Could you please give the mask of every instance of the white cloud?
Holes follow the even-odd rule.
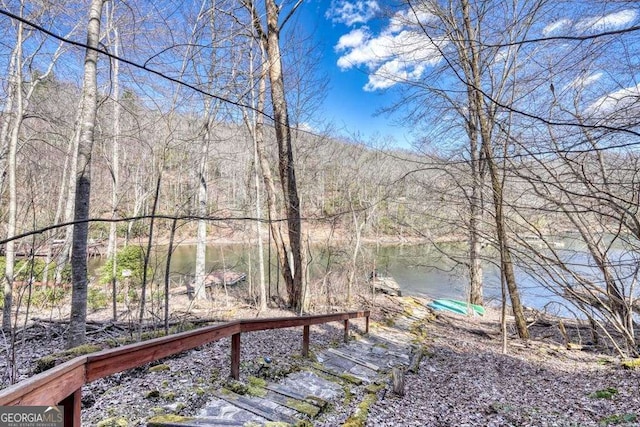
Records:
[[[620,89],[603,96],[590,105],[586,110],[587,113],[600,114],[605,114],[613,112],[615,110],[621,110],[628,111],[629,108],[640,103],[640,83],[635,86]]]
[[[340,37],[336,46],[335,45],[335,50],[339,52],[350,48],[354,48],[363,45],[369,37],[366,27],[360,29],[356,29]]]
[[[637,16],[637,12],[634,10],[629,9],[607,15],[586,18],[576,23],[576,29],[582,32],[589,31],[611,31],[624,28],[633,22]]]
[[[579,76],[565,86],[563,89],[567,89],[571,88],[578,89],[583,89],[599,80],[603,77],[603,72],[598,72],[588,75],[583,75]]]
[[[369,80],[363,89],[370,91],[388,88],[400,81],[419,78],[429,66],[437,64],[441,59],[439,52],[430,39],[417,27],[417,23],[431,19],[431,15],[425,12],[415,16],[412,11],[398,12],[390,21],[387,27],[377,35],[372,35],[367,27],[355,30],[341,37],[335,48],[337,52],[343,52],[336,64],[343,70],[361,66],[367,68],[370,73]]]
[[[359,0],[355,1],[341,0],[333,0],[331,6],[325,16],[333,22],[336,23],[342,23],[348,26],[365,23],[374,17],[376,13],[380,11],[380,8],[376,0]]]
[[[559,20],[554,22],[546,26],[542,31],[543,35],[545,36],[549,36],[560,31],[560,30],[565,29],[571,25],[572,21],[568,19],[561,19]]]
[[[415,10],[407,9],[407,10],[396,12],[390,20],[390,22],[386,32],[396,33],[402,30],[406,27],[416,26],[427,23],[433,19],[433,15],[426,10]]]

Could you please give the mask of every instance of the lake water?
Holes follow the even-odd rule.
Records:
[[[465,299],[468,292],[468,277],[463,268],[454,266],[452,262],[440,254],[433,245],[410,245],[364,246],[359,261],[363,272],[369,272],[375,268],[380,275],[388,275],[394,277],[399,284],[404,295],[413,295],[434,298],[448,298]],[[240,244],[210,245],[207,250],[207,270],[225,269],[248,273],[250,270],[256,278],[257,252],[255,248]],[[555,313],[568,314],[562,299],[538,284],[527,274],[516,269],[516,273],[524,305],[539,309],[546,308]],[[195,246],[181,245],[174,249],[171,268],[174,284],[190,279],[195,269]],[[316,247],[313,254],[311,275],[316,278],[322,276],[328,262],[337,261],[345,263],[349,261],[351,255],[348,251],[335,248],[331,249]],[[501,297],[499,272],[496,266],[488,263],[484,267],[484,292],[486,304],[498,306]],[[156,247],[151,262],[154,268],[157,282],[163,277],[166,261],[166,247]],[[278,267],[273,252],[270,265],[272,289],[276,288],[278,273]],[[99,264],[93,264],[94,275],[98,273]],[[269,255],[266,247],[265,256]]]

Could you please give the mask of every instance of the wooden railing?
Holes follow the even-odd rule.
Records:
[[[231,336],[231,366],[230,375],[235,379],[239,378],[241,334],[249,332],[303,326],[302,353],[306,358],[309,348],[310,325],[341,321],[344,325],[344,340],[348,340],[349,320],[356,318],[366,318],[365,333],[369,331],[369,311],[360,311],[323,315],[240,320],[180,333],[77,357],[42,373],[0,391],[0,406],[13,405],[22,405],[45,406],[64,405],[65,427],[80,427],[81,391],[82,386],[92,381],[179,353],[227,337]]]

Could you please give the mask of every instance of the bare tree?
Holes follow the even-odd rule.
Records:
[[[88,278],[87,271],[87,247],[89,224],[89,207],[91,191],[91,160],[97,111],[97,68],[98,54],[97,50],[100,36],[100,27],[104,0],[92,0],[90,7],[89,19],[87,29],[87,48],[85,56],[82,101],[78,123],[80,134],[78,149],[77,181],[76,186],[73,242],[72,251],[72,275],[73,279],[72,298],[72,304],[69,328],[66,339],[66,347],[74,347],[86,342],[86,321]]]
[[[281,255],[282,271],[286,286],[290,304],[295,311],[307,310],[303,305],[306,284],[304,278],[302,255],[302,227],[300,207],[295,170],[292,139],[284,80],[283,65],[280,47],[280,35],[285,25],[300,5],[301,1],[296,2],[281,20],[282,7],[277,5],[274,0],[265,0],[266,23],[262,22],[255,4],[252,0],[243,0],[251,14],[252,22],[258,38],[267,54],[268,62],[268,75],[270,84],[271,100],[276,138],[278,144],[279,172],[287,218],[288,239],[290,247],[291,263],[286,256]]]

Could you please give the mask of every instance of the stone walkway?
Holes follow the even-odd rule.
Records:
[[[409,298],[404,300],[409,309],[393,319],[393,325],[372,324],[369,335],[353,337],[346,343],[335,348],[324,349],[309,360],[301,363],[301,369],[276,382],[268,382],[261,378],[249,377],[246,382],[234,382],[214,393],[209,401],[196,417],[190,418],[175,416],[156,417],[148,422],[148,427],[229,426],[256,427],[261,426],[311,426],[333,407],[342,405],[358,396],[364,401],[366,396],[375,397],[378,392],[391,388],[390,373],[393,368],[408,369],[417,347],[414,343],[419,332],[416,328],[430,312],[423,306]],[[367,405],[358,404],[351,418],[366,417]]]

